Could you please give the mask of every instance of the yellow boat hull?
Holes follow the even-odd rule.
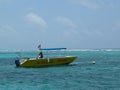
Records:
[[[21,67],[43,67],[50,66],[61,65],[65,65],[70,63],[74,61],[77,57],[73,56],[65,56],[67,57],[62,57],[52,58],[48,58],[34,59],[23,59],[15,61],[16,66]]]

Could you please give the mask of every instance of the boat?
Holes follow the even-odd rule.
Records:
[[[43,55],[42,58],[25,58],[17,60],[15,60],[15,63],[17,67],[43,67],[54,66],[63,65],[67,65],[73,62],[77,57],[75,56],[71,56],[57,57],[51,57],[47,58],[49,57],[43,58]],[[42,50],[56,50],[67,49],[65,48],[51,48],[53,49],[49,48],[47,49],[39,49]]]
[[[67,65],[74,61],[77,57],[75,56],[67,56],[63,57],[59,57],[47,58],[42,58],[38,59],[34,58],[28,58],[19,60],[15,60],[15,63],[17,67],[43,67],[54,66],[63,65]]]

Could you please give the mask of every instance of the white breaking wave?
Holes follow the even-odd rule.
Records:
[[[120,49],[75,49],[73,50],[64,50],[67,51],[120,51]]]

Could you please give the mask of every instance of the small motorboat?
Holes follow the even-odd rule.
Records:
[[[29,60],[29,58],[17,60],[15,60],[15,63],[17,67],[42,67],[51,66],[64,65],[70,64],[72,62],[78,57],[74,56],[66,56],[64,57],[58,57],[54,58],[56,57],[50,58],[39,58],[41,59],[31,58]]]
[[[75,56],[71,56],[57,57],[43,58],[42,50],[58,50],[67,49],[65,48],[46,48],[48,49],[44,48],[46,49],[41,49],[41,45],[38,46],[38,47],[40,51],[38,58],[26,58],[18,60],[15,60],[15,63],[17,67],[41,67],[52,66],[61,65],[65,65],[69,64],[74,61],[77,57]]]

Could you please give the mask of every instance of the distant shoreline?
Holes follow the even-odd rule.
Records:
[[[60,50],[49,50],[49,52],[52,51],[69,51],[67,52],[72,51],[110,51],[108,52],[113,51],[120,51],[120,48],[113,48],[109,49],[74,49]],[[39,52],[39,50],[0,50],[0,52]],[[46,49],[45,51],[47,51]]]

